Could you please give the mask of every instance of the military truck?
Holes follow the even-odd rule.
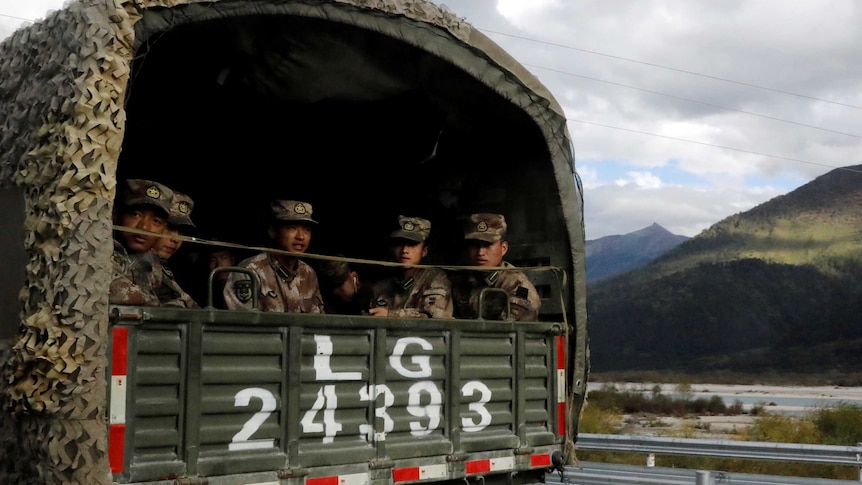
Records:
[[[379,485],[439,482],[534,483],[573,460],[589,369],[584,260],[583,199],[563,109],[542,83],[489,38],[444,7],[424,0],[74,0],[31,25],[21,27],[0,45],[0,255],[1,378],[0,483],[85,484],[184,484]],[[539,322],[322,315],[195,308],[113,306],[108,299],[112,268],[113,211],[118,182],[128,178],[154,179],[192,196],[198,233],[184,241],[187,259],[213,244],[260,251],[265,204],[274,197],[310,201],[320,222],[307,260],[338,254],[367,263],[384,260],[385,235],[398,214],[424,215],[433,221],[431,263],[457,272],[461,261],[460,218],[472,212],[501,212],[509,222],[509,261],[525,270],[543,297]]]

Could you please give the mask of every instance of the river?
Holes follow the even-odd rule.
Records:
[[[749,411],[752,407],[760,405],[768,412],[773,413],[796,415],[810,412],[819,408],[848,404],[862,407],[862,387],[820,386],[786,386],[710,384],[691,384],[691,399],[704,398],[708,399],[715,395],[721,397],[725,404],[730,406],[738,402],[742,404],[745,411]],[[616,382],[612,383],[590,382],[587,390],[601,389],[605,385],[614,385],[619,391],[636,391],[651,395],[656,384],[661,386],[661,393],[670,397],[683,397],[678,393],[677,384],[657,383],[636,383]]]

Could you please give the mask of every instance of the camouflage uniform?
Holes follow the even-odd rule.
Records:
[[[374,295],[371,306],[385,306],[388,310],[388,316],[407,317],[453,318],[453,305],[451,295],[451,286],[448,276],[444,271],[434,268],[418,268],[411,278],[390,278],[374,284]]]
[[[300,260],[296,260],[296,269],[291,271],[284,267],[274,254],[264,252],[241,261],[237,267],[249,269],[255,274],[260,282],[258,301],[259,309],[263,311],[278,312],[324,313],[324,306],[316,273],[309,265]],[[248,274],[231,272],[223,291],[226,307],[230,309],[252,309],[252,289]],[[272,217],[276,223],[295,223],[318,224],[311,218],[312,206],[304,202],[288,200],[276,200],[271,205]]]
[[[287,270],[276,260],[275,256],[267,253],[261,253],[241,261],[238,266],[253,271],[260,281],[259,302],[259,309],[263,311],[278,312],[324,313],[323,302],[315,272],[308,264],[297,260],[296,272]],[[252,309],[251,285],[248,276],[242,273],[232,272],[226,283],[223,293],[227,309]]]
[[[471,272],[456,275],[453,279],[452,290],[455,309],[455,315],[459,318],[478,318],[478,303],[480,292],[486,288],[503,289],[508,295],[508,302],[510,309],[510,319],[522,321],[538,321],[538,313],[541,303],[540,298],[534,286],[522,271],[514,270],[504,271],[500,270],[492,272]],[[504,320],[506,302],[493,292],[486,292],[483,301],[484,310],[482,318],[492,320]],[[503,262],[501,268],[516,268],[508,262]]]
[[[197,302],[187,293],[180,287],[169,267],[165,265],[163,258],[155,258],[156,263],[153,266],[153,288],[159,300],[161,306],[171,306],[187,308],[200,308]]]
[[[166,258],[157,257],[158,263],[154,268],[155,283],[154,288],[162,305],[167,306],[176,306],[188,308],[200,308],[200,306],[188,293],[184,291],[176,280]],[[186,194],[174,191],[171,204],[168,221],[169,227],[179,230],[183,234],[196,227],[190,217],[194,204],[193,200]]]
[[[409,277],[399,276],[383,280],[374,285],[371,307],[387,307],[388,316],[420,318],[453,318],[453,307],[451,295],[451,284],[447,275],[444,271],[434,268],[415,268]],[[423,244],[430,234],[431,224],[426,218],[399,216],[399,228],[391,233],[390,239],[403,239]]]
[[[123,305],[198,307],[193,299],[180,288],[173,279],[172,274],[162,266],[160,259],[153,252],[139,253],[129,253],[120,241],[115,239],[112,260],[112,281],[110,286],[109,303]],[[122,210],[141,205],[148,205],[163,210],[166,214],[170,214],[170,202],[173,198],[173,191],[161,184],[147,180],[129,179],[124,194]]]
[[[507,270],[460,272],[453,277],[452,289],[454,304],[454,313],[457,318],[479,318],[479,299],[481,293],[483,308],[481,318],[492,320],[502,320],[537,321],[541,300],[535,287],[522,271],[514,270],[515,266],[504,261],[499,265]],[[465,240],[491,244],[505,240],[507,226],[504,216],[498,214],[478,213],[470,216],[465,222]],[[482,291],[488,289],[496,289],[501,291]],[[506,319],[506,306],[510,313]]]
[[[113,271],[112,280],[110,286],[109,303],[121,305],[137,305],[160,306],[159,298],[156,294],[153,285],[153,267],[155,260],[154,254],[150,252],[146,253],[128,254],[124,246],[115,239],[112,261]]]

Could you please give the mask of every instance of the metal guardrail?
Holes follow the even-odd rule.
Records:
[[[858,466],[862,467],[862,443],[852,446],[821,445],[723,440],[718,440],[622,435],[578,433],[576,448],[586,450],[638,452],[665,454],[752,459],[801,462],[838,465]]]
[[[652,467],[591,462],[581,462],[579,466],[566,466],[562,476],[559,472],[547,473],[545,480],[546,485],[703,485],[850,485],[859,483],[853,480],[844,480],[735,473],[674,468]]]
[[[662,484],[709,485],[726,483],[741,484],[800,484],[805,485],[859,483],[851,480],[758,475],[653,467],[655,454],[664,454],[793,462],[800,462],[858,467],[862,482],[862,443],[852,446],[821,445],[679,438],[579,433],[576,448],[582,450],[630,452],[639,452],[647,454],[647,466],[639,466],[584,462],[577,466],[567,466],[561,478],[559,473],[548,474],[547,483],[584,484]]]

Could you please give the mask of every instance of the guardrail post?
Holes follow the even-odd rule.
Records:
[[[859,481],[862,482],[862,453],[861,453],[857,451],[856,458],[857,462],[861,463],[858,467],[859,473]],[[857,448],[862,448],[862,442],[857,442]]]
[[[697,471],[696,476],[695,485],[713,485],[712,474],[708,471]]]
[[[651,453],[647,455],[646,467],[655,467],[655,453]],[[862,471],[859,472],[862,473]]]

